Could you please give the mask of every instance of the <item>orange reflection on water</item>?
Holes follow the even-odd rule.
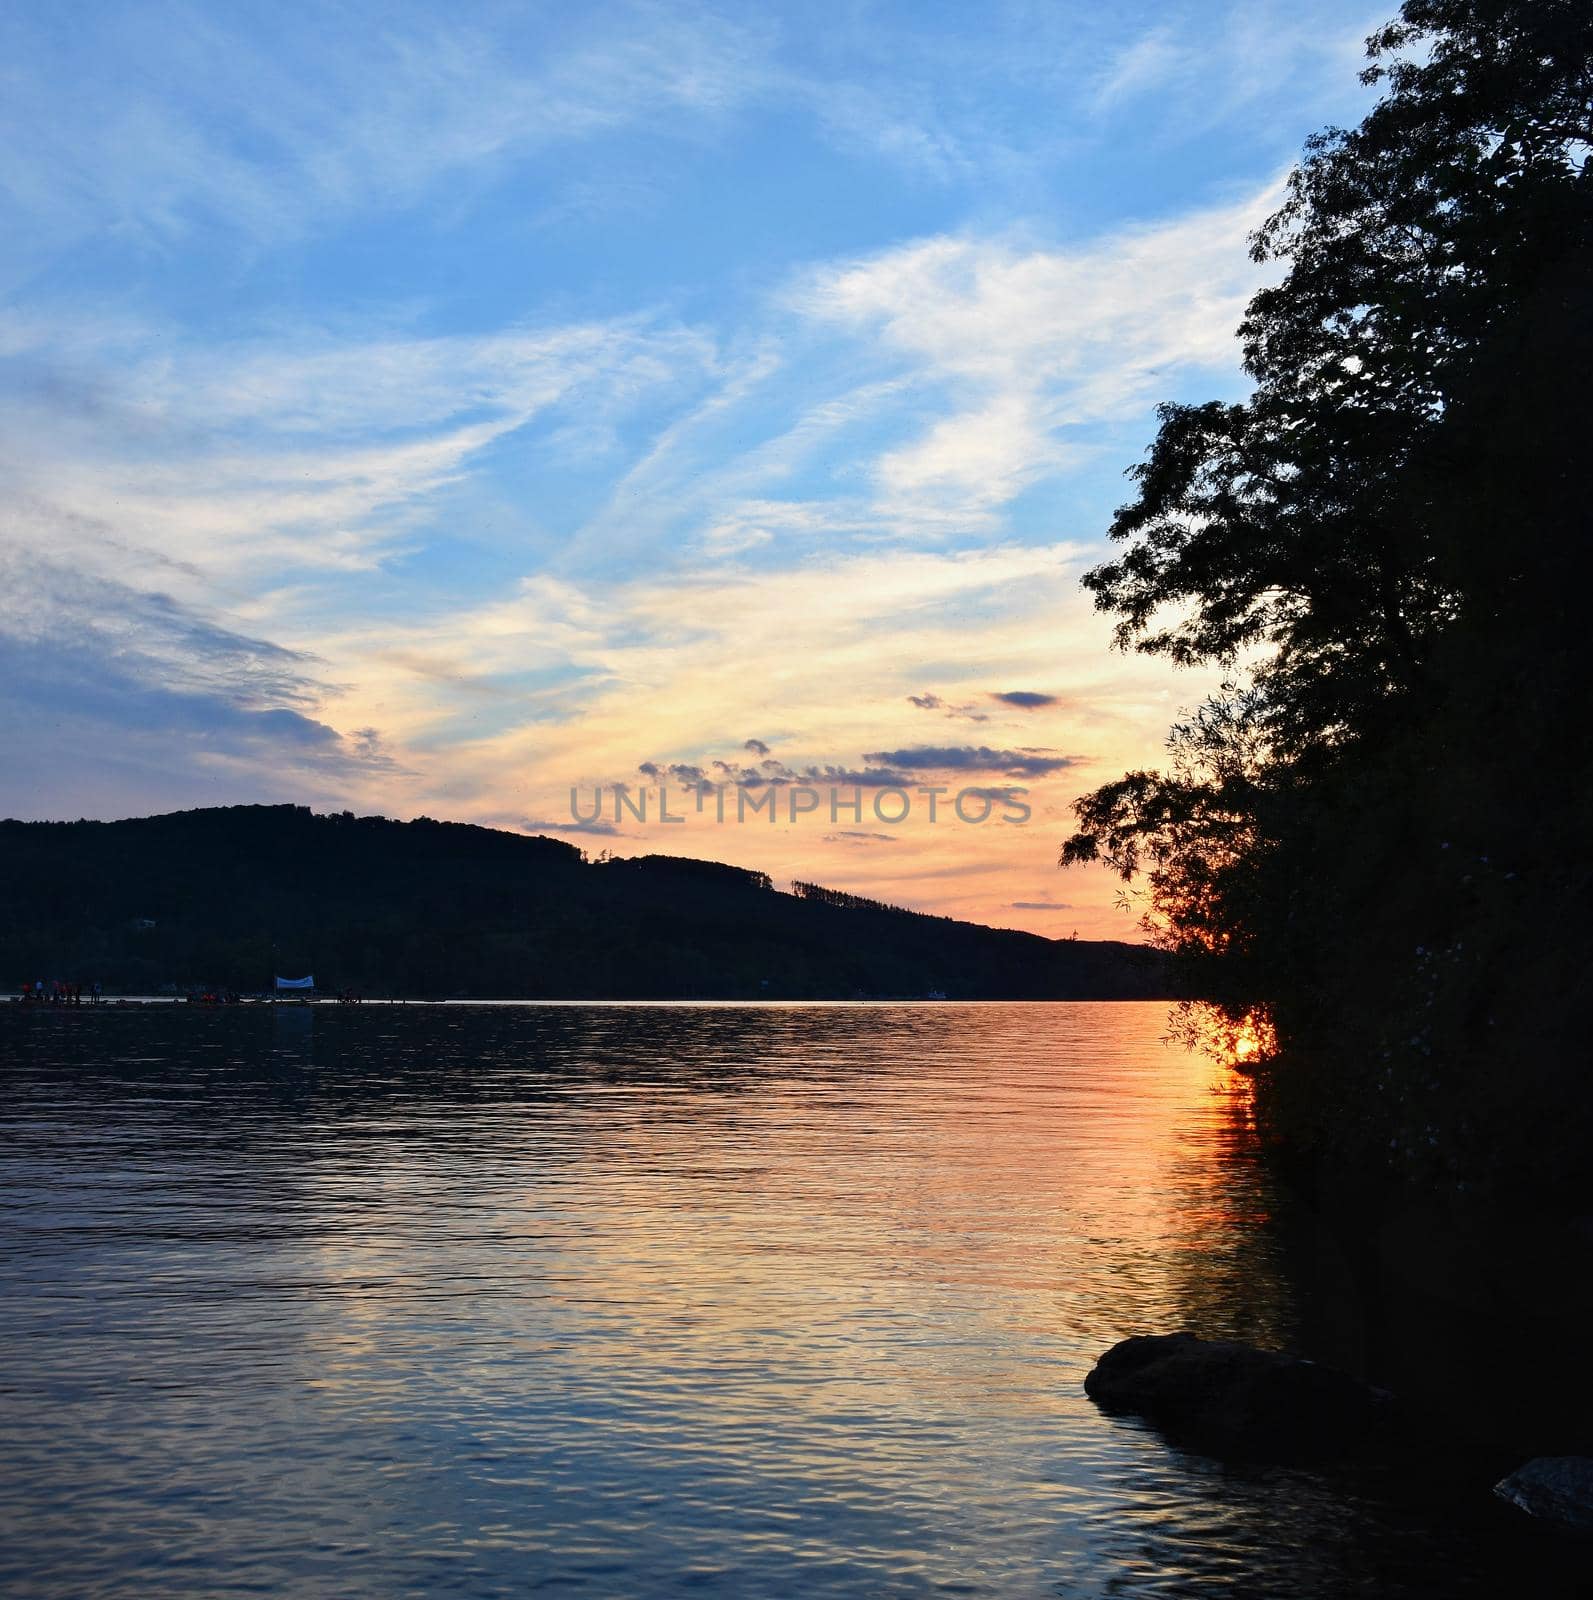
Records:
[[[1253,1067],[1272,1057],[1276,1053],[1277,1039],[1275,1027],[1269,1015],[1263,1010],[1257,1009],[1247,1013],[1238,1025],[1232,1044],[1233,1058],[1236,1064]]]
[[[1224,1066],[1251,1073],[1275,1055],[1278,1047],[1277,1033],[1269,1008],[1264,1005],[1254,1007],[1236,1016],[1212,1003],[1201,1001],[1185,1001],[1174,1012],[1169,1032],[1172,1039]]]
[[[304,1203],[350,1202],[349,1165],[362,1166],[362,1219],[321,1250],[322,1305],[343,1315],[319,1320],[320,1369],[359,1381],[373,1342],[414,1332],[394,1302],[445,1299],[450,1286],[480,1286],[467,1320],[487,1340],[489,1369],[505,1349],[544,1368],[540,1380],[618,1395],[712,1393],[717,1420],[781,1407],[791,1416],[933,1394],[1050,1415],[1083,1402],[1056,1387],[1057,1362],[1081,1372],[1105,1344],[1125,1333],[1176,1325],[1275,1336],[1276,1296],[1237,1245],[1262,1212],[1250,1167],[1234,1160],[1234,1107],[1213,1093],[1210,1062],[1163,1043],[1164,1007],[1108,1005],[601,1009],[475,1019],[433,1105],[412,1081],[368,1149],[299,1163]],[[408,1018],[403,1043],[439,1067],[438,1046]],[[450,1357],[462,1377],[481,1378],[463,1346]],[[407,1065],[389,1055],[383,1066],[403,1080]]]
[[[1284,1345],[1296,1318],[1244,1119],[1249,1065],[1272,1048],[1264,1018],[1244,1019],[1223,1062],[1169,1046],[1160,1005],[363,1007],[272,1017],[250,1011],[0,1018],[9,1072],[0,1184],[15,1223],[0,1239],[0,1345],[14,1354],[3,1404],[15,1566],[70,1575],[57,1592],[111,1593],[158,1560],[161,1593],[185,1600],[226,1592],[793,1594],[837,1600],[891,1593],[1337,1596],[1381,1591],[1387,1570],[1423,1574],[1417,1600],[1472,1592],[1456,1529],[1437,1540],[1308,1474],[1209,1470],[1086,1400],[1080,1381],[1097,1355],[1122,1335],[1175,1328]]]

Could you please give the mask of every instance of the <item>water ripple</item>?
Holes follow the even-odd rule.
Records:
[[[1100,1417],[1079,1387],[1093,1356],[1125,1332],[1174,1326],[1278,1342],[1290,1334],[1291,1294],[1260,1220],[1268,1203],[1199,1061],[1163,1049],[1158,1006],[545,1006],[108,1011],[2,1017],[0,1420],[0,1580],[14,1596],[983,1595],[1158,1596],[1488,1593],[1484,1564],[1463,1538],[1303,1474],[1244,1472],[1179,1454],[1142,1427]]]

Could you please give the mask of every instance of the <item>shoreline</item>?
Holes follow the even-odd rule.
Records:
[[[182,996],[146,995],[103,996],[100,1001],[73,1005],[24,1003],[18,994],[0,994],[0,1007],[41,1014],[96,1011],[122,1011],[139,1008],[188,1008],[209,1013],[248,1010],[437,1006],[610,1007],[735,1007],[748,1008],[912,1006],[934,1007],[1068,1005],[1166,1005],[1173,1002],[1162,997],[1087,996],[1034,998],[890,996],[856,997],[512,997],[369,997],[356,1001],[342,1001],[335,998],[276,1000],[266,997],[245,997],[235,1002],[202,1002]]]

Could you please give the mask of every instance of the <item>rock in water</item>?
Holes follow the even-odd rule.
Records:
[[[1536,1457],[1496,1484],[1493,1492],[1530,1515],[1561,1528],[1585,1536],[1593,1537],[1593,1458],[1577,1456]]]
[[[1395,1438],[1391,1396],[1342,1372],[1298,1357],[1230,1341],[1207,1341],[1186,1333],[1126,1338],[1102,1356],[1085,1380],[1085,1391],[1105,1409],[1139,1414],[1208,1453],[1287,1461],[1363,1461],[1386,1456]]]

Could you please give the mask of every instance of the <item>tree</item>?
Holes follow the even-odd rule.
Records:
[[[1365,80],[1386,91],[1360,127],[1313,137],[1280,209],[1252,240],[1255,257],[1288,263],[1282,281],[1255,296],[1240,331],[1253,393],[1241,404],[1162,407],[1158,435],[1110,532],[1124,552],[1084,578],[1124,648],[1231,667],[1232,684],[1171,733],[1169,770],[1133,773],[1081,799],[1063,863],[1099,860],[1145,883],[1149,922],[1161,942],[1185,955],[1230,1022],[1270,1006],[1280,1053],[1261,1073],[1261,1104],[1275,1128],[1322,1149],[1428,1151],[1451,1171],[1476,1169],[1494,1040],[1484,1050],[1455,1018],[1500,1018],[1475,1000],[1546,942],[1534,923],[1585,881],[1585,741],[1567,738],[1587,660],[1585,394],[1593,279],[1593,9],[1559,0],[1412,0],[1373,38]],[[1518,1018],[1514,1035],[1545,1048],[1564,1033],[1565,1008],[1539,999],[1535,1018]],[[1547,1100],[1577,1108],[1587,1097],[1572,1076],[1534,1074]],[[1462,854],[1516,886],[1483,906],[1476,872],[1454,873]],[[1434,1028],[1450,1036],[1435,1063]]]

